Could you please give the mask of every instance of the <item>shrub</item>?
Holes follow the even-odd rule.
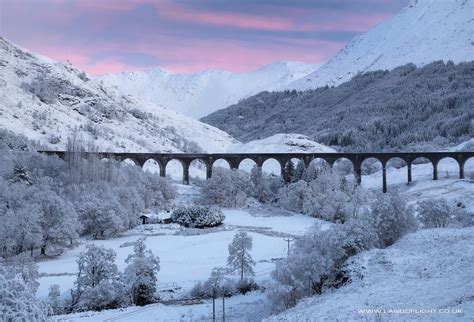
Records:
[[[226,276],[227,272],[225,268],[219,267],[215,267],[212,271],[210,277],[204,282],[198,281],[190,291],[190,295],[194,298],[209,298],[221,296],[231,296],[236,293],[235,282],[231,279]]]
[[[318,227],[314,227],[306,234],[302,237],[297,239],[293,248],[293,252],[285,260],[278,262],[275,269],[272,273],[272,277],[275,282],[270,288],[267,293],[270,300],[276,310],[280,310],[289,308],[297,304],[300,299],[306,297],[321,293],[323,289],[331,285],[334,281],[339,269],[347,258],[343,246],[343,242],[345,235],[339,225],[336,225],[322,232]]]
[[[9,274],[12,272],[7,272],[7,268],[3,267],[0,262],[0,309],[2,321],[46,321],[46,317],[47,311],[43,302],[36,299],[35,294],[26,284],[20,274]]]
[[[346,271],[346,260],[362,251],[378,246],[385,247],[392,244],[406,233],[416,227],[416,222],[411,208],[407,206],[405,201],[397,195],[379,194],[372,204],[371,211],[362,212],[358,217],[352,217],[343,224],[332,225],[328,230],[322,230],[317,226],[312,227],[306,234],[295,241],[292,253],[285,259],[277,263],[276,267],[272,274],[274,282],[267,291],[267,295],[275,310],[283,310],[296,305],[300,299],[322,293],[325,289],[338,288],[351,280]]]
[[[464,209],[456,208],[454,215],[452,219],[453,224],[458,226],[465,227],[474,226],[474,213],[469,212]]]
[[[257,283],[255,282],[253,278],[245,278],[241,280],[238,280],[235,285],[236,291],[237,291],[242,294],[245,294],[252,291],[260,289]]]
[[[425,228],[447,227],[450,221],[450,217],[454,214],[454,209],[444,200],[426,200],[418,203],[418,220],[422,223]]]
[[[182,207],[177,209],[172,213],[171,217],[172,221],[181,225],[185,227],[200,228],[211,227],[217,226],[221,224],[225,218],[224,214],[222,212],[219,208],[204,206],[190,206],[188,207]]]
[[[397,194],[389,193],[378,193],[371,205],[371,211],[363,218],[376,232],[378,239],[378,246],[384,248],[391,245],[408,232],[416,230],[417,224],[412,207],[408,206],[406,200]]]
[[[205,298],[207,297],[207,293],[204,288],[203,282],[202,281],[198,281],[192,288],[190,291],[190,296],[193,298]]]

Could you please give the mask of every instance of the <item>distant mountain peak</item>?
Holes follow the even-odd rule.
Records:
[[[238,102],[240,100],[263,91],[281,90],[290,83],[316,70],[320,66],[290,61],[279,61],[249,72],[238,73],[212,69],[194,73],[173,73],[159,68],[129,73],[125,73],[104,75],[99,78],[109,85],[115,86],[123,91],[140,97],[156,105],[167,106],[176,111],[195,118],[199,118]]]

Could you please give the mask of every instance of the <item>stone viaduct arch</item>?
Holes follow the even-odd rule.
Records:
[[[238,169],[241,162],[246,159],[253,160],[260,168],[267,159],[276,159],[280,164],[282,172],[286,163],[292,159],[298,159],[303,161],[307,168],[312,160],[319,158],[325,160],[332,167],[337,160],[343,158],[350,160],[353,165],[356,184],[361,184],[362,177],[361,166],[363,161],[369,158],[377,159],[382,165],[382,188],[385,193],[387,190],[387,180],[386,169],[388,161],[393,158],[399,158],[406,162],[407,170],[407,183],[412,183],[412,162],[418,158],[425,158],[429,160],[433,167],[433,180],[438,180],[438,164],[441,159],[450,157],[457,161],[459,168],[459,178],[464,180],[464,165],[468,159],[474,157],[474,151],[465,151],[461,152],[390,152],[332,153],[213,153],[209,154],[205,153],[141,153],[77,152],[82,157],[97,156],[101,158],[113,158],[119,161],[129,159],[133,161],[142,168],[147,160],[152,159],[160,166],[160,176],[166,176],[166,165],[172,160],[177,160],[183,165],[183,184],[189,184],[189,167],[192,161],[198,159],[206,166],[206,176],[208,179],[212,177],[212,166],[216,160],[222,159],[227,161],[231,169]],[[69,152],[63,151],[37,151],[50,155],[56,155],[63,159],[67,158]]]

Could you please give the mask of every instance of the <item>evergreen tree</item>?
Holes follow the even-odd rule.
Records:
[[[296,168],[295,169],[294,174],[291,180],[292,182],[296,182],[304,179],[306,175],[306,168],[304,163],[303,160],[300,160],[297,164]]]
[[[229,254],[227,263],[232,272],[239,272],[241,281],[243,279],[245,273],[252,276],[254,275],[253,266],[255,265],[255,261],[252,258],[249,252],[252,248],[252,237],[248,236],[246,232],[238,232],[234,237],[233,242],[228,246]]]
[[[124,273],[125,283],[132,297],[132,303],[140,306],[152,303],[154,303],[157,279],[156,275],[160,268],[158,256],[154,256],[151,250],[146,250],[146,246],[144,242],[144,238],[139,238],[135,244],[133,254],[129,255],[125,262],[128,263]]]
[[[57,315],[62,313],[63,309],[62,307],[60,295],[61,295],[59,285],[55,284],[54,284],[49,287],[48,300],[50,315]]]
[[[255,165],[251,170],[250,176],[250,180],[252,185],[252,196],[256,198],[260,202],[262,203],[270,201],[273,197],[273,192],[272,194],[271,188],[267,179],[263,173],[262,168]]]
[[[294,175],[295,169],[292,161],[290,160],[288,160],[285,164],[283,170],[283,178],[285,182],[291,182]]]

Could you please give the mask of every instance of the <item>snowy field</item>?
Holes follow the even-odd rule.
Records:
[[[128,321],[132,322],[147,321],[211,321],[212,317],[212,301],[206,300],[198,304],[188,305],[172,305],[154,304],[143,307],[131,307],[123,309],[110,310],[102,312],[86,312],[54,317],[50,320],[57,322],[62,321],[79,321],[83,322],[114,321]],[[266,305],[265,300],[265,295],[260,292],[254,292],[249,294],[234,296],[225,300],[225,317],[227,321],[259,321],[269,314],[269,309]],[[216,303],[216,317],[217,321],[222,321],[222,304],[220,298]]]
[[[312,316],[338,317],[344,320],[354,317],[354,308],[405,308],[472,307],[474,274],[467,268],[474,266],[472,245],[473,228],[460,229],[444,229],[420,231],[406,237],[394,246],[384,250],[374,250],[360,254],[354,261],[354,270],[359,270],[364,276],[363,282],[358,280],[348,286],[324,295],[321,299],[308,299],[298,306],[304,314],[294,309],[272,319],[283,321],[300,321]],[[114,249],[117,253],[116,263],[121,271],[125,266],[125,258],[133,251],[132,243],[142,236],[146,236],[146,244],[161,260],[158,288],[162,290],[173,289],[173,293],[163,292],[162,297],[168,300],[184,296],[197,281],[207,279],[214,266],[225,266],[228,253],[227,247],[237,231],[246,230],[253,239],[252,257],[257,261],[255,269],[257,282],[264,285],[274,267],[274,260],[285,256],[287,248],[284,238],[303,234],[307,228],[317,223],[322,224],[322,229],[329,224],[304,215],[264,207],[235,210],[223,210],[226,218],[222,227],[203,230],[181,228],[175,224],[139,226],[118,238],[101,241],[84,240],[80,246],[67,251],[57,259],[39,262],[39,270],[42,274],[38,296],[45,299],[50,284],[60,284],[64,296],[73,285],[77,266],[75,260],[88,242]],[[474,210],[474,180],[458,180],[457,164],[444,159],[439,167],[439,181],[432,181],[432,166],[427,164],[413,166],[413,183],[406,186],[406,168],[388,170],[388,190],[397,190],[406,195],[412,203],[429,198],[447,198],[452,201],[461,201],[469,210]],[[155,304],[141,308],[133,307],[102,312],[86,312],[54,318],[59,321],[173,321],[210,320],[211,304],[208,300],[190,305],[174,304]],[[269,309],[265,303],[265,295],[258,291],[245,296],[236,296],[226,300],[227,318],[238,321],[259,320],[269,315]],[[179,196],[176,204],[187,204],[199,196],[197,187],[177,184]],[[363,186],[369,189],[381,189],[381,172],[362,177]],[[377,319],[382,317],[361,313],[360,320]],[[466,165],[466,176],[474,172],[474,165],[470,163]],[[465,311],[464,315],[448,317],[466,320],[470,313]],[[336,301],[341,301],[341,305],[328,305]],[[440,292],[439,285],[449,285]],[[464,251],[470,256],[460,258]],[[216,314],[221,314],[220,302]],[[410,277],[405,281],[401,280],[406,276]]]
[[[165,225],[142,225],[126,233],[123,237],[101,241],[89,241],[113,249],[117,252],[116,262],[120,270],[124,270],[126,257],[133,251],[133,245],[126,243],[132,243],[140,237],[145,235],[147,247],[160,257],[160,267],[158,289],[163,291],[173,289],[173,293],[161,292],[163,299],[171,300],[175,297],[183,297],[197,281],[207,279],[215,266],[225,266],[228,254],[227,248],[237,231],[246,231],[253,239],[252,256],[257,263],[254,269],[256,282],[264,285],[274,267],[274,261],[285,256],[287,252],[287,244],[282,238],[303,234],[307,228],[319,222],[323,228],[329,224],[307,216],[278,210],[258,209],[249,210],[223,210],[226,218],[222,227],[203,230],[182,228],[175,224]],[[156,304],[141,308],[131,307],[126,309],[112,310],[100,313],[88,312],[53,318],[56,321],[173,321],[210,320],[211,305],[210,301],[202,301],[202,303],[193,305],[170,305]],[[66,252],[57,259],[39,262],[39,272],[45,275],[39,279],[40,285],[37,295],[41,298],[46,298],[50,284],[59,284],[63,295],[68,294],[68,289],[73,286],[77,269],[76,259],[88,241],[84,240],[80,246]],[[268,309],[263,310],[264,295],[259,291],[245,296],[236,296],[226,300],[226,314],[228,319],[247,320],[257,316],[262,319],[268,313]],[[192,198],[196,192],[194,187],[178,186],[184,198]],[[221,314],[221,305],[219,301],[217,314]]]
[[[76,260],[80,252],[84,250],[87,242],[113,249],[117,252],[116,263],[121,271],[126,265],[124,261],[133,250],[132,243],[142,236],[146,237],[146,246],[160,257],[161,269],[158,275],[160,284],[166,286],[174,283],[188,291],[197,281],[207,279],[213,267],[220,266],[225,266],[228,254],[227,248],[236,232],[241,230],[248,231],[253,240],[252,256],[256,261],[255,272],[257,281],[262,281],[268,278],[274,266],[272,259],[276,259],[284,257],[287,251],[287,245],[282,238],[303,234],[307,228],[321,221],[304,215],[285,212],[273,215],[266,212],[260,215],[258,210],[253,210],[251,215],[248,211],[240,210],[223,210],[226,218],[222,227],[203,230],[182,228],[176,224],[164,225],[159,224],[140,226],[125,233],[123,237],[107,240],[84,240],[80,246],[67,251],[57,259],[39,262],[39,272],[44,275],[40,280],[40,286],[38,292],[39,298],[46,298],[50,284],[60,284],[63,293],[73,286],[77,269]]]

